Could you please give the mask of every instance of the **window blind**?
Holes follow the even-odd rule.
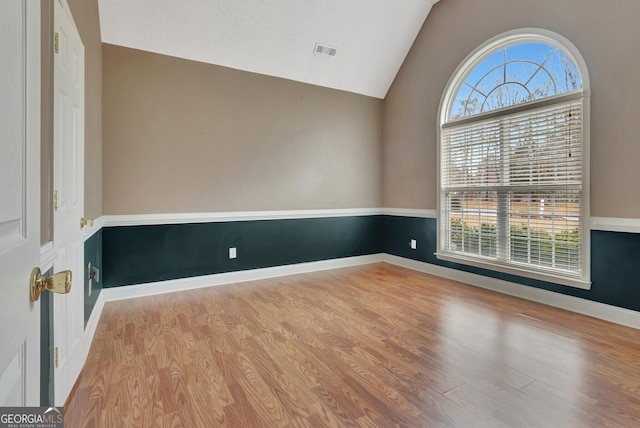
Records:
[[[554,102],[540,107],[500,113],[443,125],[441,132],[441,239],[440,252],[455,254],[570,277],[581,276],[583,244],[582,228],[583,136],[583,103],[581,98]]]

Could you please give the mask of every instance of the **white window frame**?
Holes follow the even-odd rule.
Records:
[[[590,273],[590,151],[590,85],[589,76],[585,61],[576,47],[566,38],[552,31],[536,28],[524,28],[505,32],[483,43],[463,60],[451,76],[441,99],[437,127],[437,205],[437,250],[436,255],[438,259],[548,282],[587,290],[591,288]],[[575,65],[580,73],[582,82],[583,118],[583,147],[581,223],[582,245],[583,245],[581,259],[582,272],[579,278],[558,275],[494,262],[456,253],[443,252],[444,239],[441,202],[442,198],[441,173],[442,153],[442,127],[449,119],[459,85],[464,79],[469,71],[473,69],[492,54],[511,45],[531,42],[546,44],[560,49]]]

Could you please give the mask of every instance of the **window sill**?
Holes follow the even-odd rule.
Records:
[[[504,273],[532,279],[544,281],[556,284],[587,290],[591,290],[591,281],[583,279],[559,276],[551,273],[538,272],[520,268],[509,265],[505,265],[493,262],[477,259],[456,254],[446,253],[435,253],[436,257],[440,260],[452,262]]]

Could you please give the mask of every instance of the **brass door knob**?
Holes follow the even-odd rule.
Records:
[[[80,223],[81,228],[82,228],[86,226],[91,227],[93,226],[93,221],[94,220],[90,219],[81,218]]]
[[[32,271],[30,281],[30,289],[31,297],[34,302],[38,300],[41,293],[45,290],[60,294],[67,294],[70,292],[72,279],[72,272],[67,270],[55,274],[50,277],[46,277],[42,275],[40,269],[36,267]]]

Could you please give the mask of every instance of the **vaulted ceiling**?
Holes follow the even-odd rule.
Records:
[[[248,71],[356,93],[379,98],[384,98],[429,12],[436,0],[142,0],[99,0],[102,42]],[[316,43],[326,47],[318,49]]]

